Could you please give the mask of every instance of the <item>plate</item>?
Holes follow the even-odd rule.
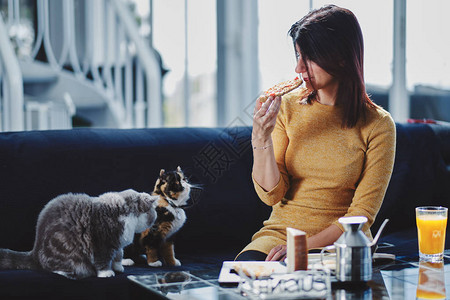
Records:
[[[312,269],[319,270],[324,268],[325,267],[331,271],[335,271],[336,267],[336,254],[334,253],[327,253],[324,257],[323,263],[322,265],[321,258],[321,254],[319,253],[309,253],[308,256],[308,269]]]
[[[275,274],[283,274],[287,273],[287,268],[285,263],[275,261],[271,262],[259,261],[224,261],[220,272],[218,281],[222,284],[239,283],[241,279],[235,270],[236,267],[241,267],[244,269],[254,273]]]
[[[235,284],[239,283],[241,279],[235,270],[235,266],[240,266],[246,269],[250,272],[256,273],[273,274],[287,274],[287,267],[284,262],[272,261],[268,262],[262,261],[224,261],[220,272],[218,281],[222,284]],[[325,265],[327,269],[334,271],[336,267],[335,261],[336,257],[334,253],[328,253],[324,259],[324,265],[322,265],[320,258],[320,253],[308,253],[308,270],[323,270]]]

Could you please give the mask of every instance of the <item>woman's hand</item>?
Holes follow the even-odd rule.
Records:
[[[275,97],[270,96],[263,104],[258,99],[254,109],[253,122],[252,140],[254,141],[255,146],[264,146],[266,142],[270,140],[270,137],[276,123],[276,118],[280,108],[281,100],[281,96]]]
[[[266,261],[284,261],[284,260],[286,257],[287,250],[287,246],[285,245],[277,245],[270,251],[266,258]]]

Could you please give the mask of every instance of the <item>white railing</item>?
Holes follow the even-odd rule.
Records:
[[[72,118],[75,114],[76,109],[70,94],[65,93],[63,102],[57,101],[27,101],[25,104],[25,130],[39,130],[62,129],[72,129]]]
[[[125,34],[126,38],[134,44],[139,61],[137,65],[137,78],[136,83],[137,87],[136,91],[137,95],[135,108],[137,113],[145,109],[144,98],[144,88],[143,83],[146,82],[146,97],[148,105],[147,122],[147,126],[152,127],[162,126],[162,111],[161,72],[161,68],[154,52],[150,48],[148,44],[144,43],[143,39],[138,36],[138,29],[128,9],[121,0],[109,0],[108,2],[112,4],[119,19],[118,25],[123,25],[119,32]],[[126,103],[131,102],[131,96],[130,87],[126,87],[125,91]],[[144,116],[140,114],[137,118],[140,124],[144,119]],[[127,86],[131,85],[131,81],[128,75],[126,82]],[[126,70],[131,66],[127,65],[128,67]]]
[[[36,35],[28,59],[35,60],[40,53],[44,52],[49,65],[57,72],[72,72],[74,77],[78,80],[89,83],[102,94],[117,122],[117,127],[159,127],[163,125],[162,114],[161,69],[155,53],[145,41],[138,35],[139,30],[126,4],[121,0],[86,0],[82,1],[68,0],[57,1],[37,0],[37,22]],[[20,24],[20,0],[8,0],[8,25]],[[11,105],[23,107],[23,104],[13,104],[16,100],[12,97],[10,102],[6,106]],[[54,33],[60,31],[61,37],[55,37]],[[36,105],[32,104],[28,108],[35,110]],[[84,26],[79,27],[79,21],[85,22]],[[7,38],[8,34],[1,34],[2,38]],[[20,122],[24,124],[23,117]],[[85,27],[84,31],[79,29]]]
[[[4,23],[1,14],[0,16],[0,60],[2,84],[1,89],[0,98],[0,131],[20,131],[24,129],[24,115],[23,106],[24,102],[23,89],[23,82],[20,67],[9,39],[8,31]]]

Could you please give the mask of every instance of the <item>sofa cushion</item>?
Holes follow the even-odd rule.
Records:
[[[60,275],[42,271],[18,270],[0,270],[0,299],[23,299],[29,300],[33,299],[58,300],[62,299],[67,300],[119,300],[156,299],[148,291],[133,283],[127,279],[127,275],[149,275],[155,273],[161,273],[179,271],[185,271],[192,272],[210,270],[219,271],[224,260],[232,260],[234,257],[234,253],[227,251],[206,252],[201,250],[194,255],[187,255],[181,254],[180,258],[182,265],[178,267],[162,267],[154,268],[146,266],[139,266],[125,267],[125,273],[117,273],[115,277],[105,278],[88,278],[80,280],[74,280],[68,279]]]

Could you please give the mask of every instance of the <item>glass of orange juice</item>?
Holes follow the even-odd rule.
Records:
[[[425,261],[438,262],[443,260],[443,255],[445,244],[445,240],[448,209],[445,207],[435,206],[416,207],[416,220],[418,232],[419,254],[420,259]]]

